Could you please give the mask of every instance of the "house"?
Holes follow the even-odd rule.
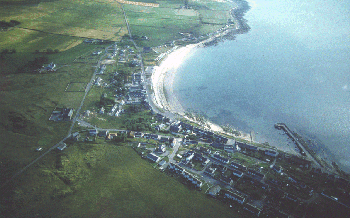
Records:
[[[144,134],[141,132],[135,132],[134,135],[135,138],[142,138]]]
[[[213,147],[213,148],[220,149],[224,149],[225,145],[220,143],[215,142],[209,145]]]
[[[248,145],[248,144],[236,141],[235,143],[236,147],[237,150],[240,151],[258,151],[258,147],[252,145]]]
[[[48,66],[44,68],[45,70],[50,71],[54,71],[54,69],[56,66],[52,61],[49,65],[48,63]]]
[[[150,134],[150,138],[154,140],[159,140],[160,136],[156,134]]]
[[[277,157],[278,153],[278,152],[271,150],[266,150],[264,151],[265,155],[272,157]]]
[[[171,163],[170,162],[168,166],[169,170],[171,170],[178,174],[182,174],[185,170],[183,168],[176,164]]]
[[[143,47],[143,53],[148,53],[152,51],[151,47]]]
[[[219,161],[224,164],[228,164],[229,162],[230,161],[226,158],[225,158],[218,154],[215,154],[211,156],[213,157],[213,158]]]
[[[233,184],[233,180],[231,178],[222,176],[220,179],[220,181],[228,185],[232,185]]]
[[[93,55],[100,55],[102,53],[101,49],[100,51],[96,51],[91,54]]]
[[[74,132],[76,133],[71,134],[71,139],[74,141],[78,141],[80,137],[80,136],[79,132]]]
[[[96,136],[98,134],[98,130],[94,129],[90,130],[89,129],[88,135],[91,136]]]
[[[158,140],[160,141],[158,142],[165,143],[169,142],[169,139],[166,137],[162,137]]]
[[[66,143],[62,143],[64,142],[60,143],[58,147],[56,148],[61,151],[65,149],[67,147]]]
[[[258,207],[256,206],[251,203],[248,203],[244,205],[244,210],[248,211],[255,215],[259,217],[261,213],[263,208],[262,207]]]
[[[282,174],[282,167],[281,166],[271,165],[270,168],[276,172],[280,174],[281,172]]]
[[[262,180],[263,179],[265,175],[251,169],[249,169],[248,168],[247,173],[253,177],[254,178],[258,180]]]
[[[232,153],[234,153],[236,149],[234,149],[236,148],[231,145],[227,145],[229,146],[224,146],[224,150],[227,152]]]
[[[232,169],[237,169],[241,171],[246,171],[247,167],[246,169],[246,166],[233,162],[231,162],[230,167]]]
[[[218,185],[214,186],[213,187],[209,189],[208,194],[209,195],[213,197],[214,197],[221,191],[221,187]]]
[[[207,175],[214,177],[215,173],[215,172],[217,168],[210,166],[211,167],[207,167],[204,173]]]
[[[166,150],[166,148],[164,144],[163,144],[159,145],[159,146],[157,150],[159,152],[164,153]]]
[[[71,108],[63,108],[62,111],[62,116],[63,120],[71,120],[73,115],[73,109]]]
[[[103,107],[101,107],[99,113],[100,114],[104,114],[105,110],[105,108]]]
[[[241,192],[232,190],[226,190],[222,193],[224,193],[224,197],[235,201],[241,204],[243,204],[246,200],[248,196],[245,194]]]
[[[193,126],[189,124],[182,122],[179,123],[184,130],[187,130],[192,131],[193,130]]]
[[[103,131],[99,131],[98,134],[99,137],[107,137],[107,136],[109,132],[108,130],[101,130]]]
[[[238,177],[242,177],[244,173],[241,171],[237,169],[232,169],[232,174]]]
[[[107,139],[110,140],[111,140],[117,137],[117,133],[110,133],[107,135]]]
[[[161,167],[165,165],[167,162],[165,160],[161,160],[163,161],[160,161],[158,165]]]
[[[101,86],[102,78],[101,77],[97,77],[95,80],[95,83],[94,84],[98,86]]]
[[[182,126],[179,124],[174,124],[170,126],[170,131],[173,133],[177,133],[181,131],[182,130]]]
[[[152,160],[150,161],[158,163],[159,162],[161,158],[158,156],[152,153],[150,153],[147,155],[147,159]]]
[[[207,148],[203,147],[199,147],[199,150],[204,153],[206,154],[210,154],[211,152],[211,150]]]

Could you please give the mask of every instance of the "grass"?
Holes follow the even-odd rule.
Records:
[[[229,208],[219,202],[205,197],[203,193],[191,189],[165,174],[153,168],[151,164],[146,160],[141,159],[131,147],[124,147],[108,144],[89,145],[85,144],[78,144],[68,148],[62,155],[54,154],[50,157],[56,159],[56,168],[46,169],[41,164],[38,170],[31,172],[36,181],[15,190],[15,203],[26,205],[16,211],[17,217],[30,216],[36,214],[41,216],[70,217],[74,216],[93,217],[99,216],[124,217],[211,217],[216,215],[222,217],[229,217],[233,215]]]

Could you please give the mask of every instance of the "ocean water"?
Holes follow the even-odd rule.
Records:
[[[273,126],[276,122],[283,122],[293,129],[314,140],[324,149],[330,160],[335,160],[348,172],[350,168],[350,26],[350,1],[327,1],[315,0],[311,2],[299,0],[283,0],[279,1],[257,0],[248,2],[251,8],[244,17],[251,29],[248,33],[237,36],[234,41],[224,41],[215,46],[195,49],[189,58],[185,60],[177,72],[174,83],[174,92],[184,108],[202,112],[219,124],[229,124],[239,130],[247,132],[254,131],[256,140],[287,150],[293,151],[295,146]]]

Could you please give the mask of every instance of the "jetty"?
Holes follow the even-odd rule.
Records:
[[[293,141],[298,148],[301,155],[310,159],[314,161],[313,162],[317,164],[321,167],[323,167],[323,165],[312,155],[308,151],[295,135],[288,127],[285,123],[276,123],[274,126],[275,128],[279,130],[283,130],[288,137]]]

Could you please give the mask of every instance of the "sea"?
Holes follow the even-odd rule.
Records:
[[[266,142],[275,147],[291,152],[295,151],[295,146],[286,136],[274,128],[275,123],[282,122],[312,142],[313,149],[329,161],[334,161],[344,170],[350,173],[350,15],[350,1],[334,0],[282,0],[278,1],[266,0],[249,1],[250,10],[244,16],[250,29],[247,33],[238,35],[234,40],[224,40],[216,45],[203,48],[196,48],[181,65],[177,71],[173,85],[175,94],[183,107],[188,110],[203,114],[213,121],[221,125],[229,125],[241,131],[253,134],[256,141]]]

